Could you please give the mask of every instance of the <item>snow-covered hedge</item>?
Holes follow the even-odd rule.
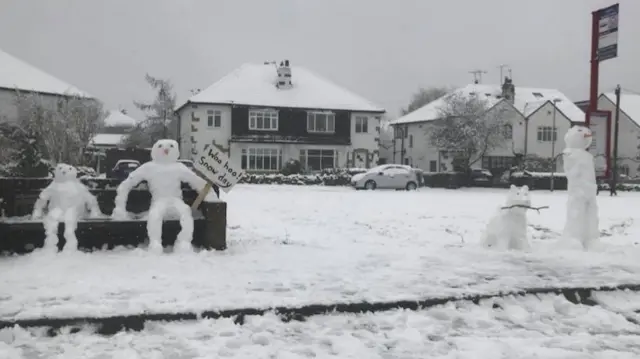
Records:
[[[239,181],[239,183],[258,184],[272,184],[295,185],[314,185],[337,186],[346,186],[350,184],[351,177],[356,174],[366,172],[368,169],[354,168],[338,169],[325,170],[318,174],[312,174],[308,175],[300,174],[287,175],[279,174],[245,174]]]

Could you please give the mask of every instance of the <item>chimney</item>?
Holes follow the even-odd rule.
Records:
[[[508,101],[512,103],[514,103],[515,97],[515,87],[511,78],[507,77],[506,76],[503,84],[502,87],[502,97],[504,98]]]
[[[276,87],[279,89],[288,89],[292,87],[291,76],[291,69],[289,65],[289,60],[285,60],[280,63],[280,67],[277,68],[277,80]]]

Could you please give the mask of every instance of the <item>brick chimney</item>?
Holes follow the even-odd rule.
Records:
[[[502,87],[502,97],[509,101],[509,102],[514,103],[515,97],[515,87],[511,78],[507,77],[506,76],[503,84]]]
[[[291,73],[291,69],[289,64],[289,60],[284,60],[277,69],[277,77],[278,75],[276,86],[279,89],[288,89],[292,87],[291,77],[292,77]]]

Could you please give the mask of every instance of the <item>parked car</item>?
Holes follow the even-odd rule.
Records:
[[[131,172],[132,172],[141,165],[139,161],[127,159],[123,159],[116,162],[116,163],[111,171],[111,177],[121,180],[125,180]]]
[[[416,170],[409,166],[396,164],[389,164],[375,167],[368,170],[367,172],[354,175],[351,179],[351,184],[354,188],[371,190],[380,189],[400,189],[413,190],[417,189],[419,181]]]
[[[485,169],[472,169],[471,174],[471,180],[474,186],[483,187],[491,186],[493,182],[493,174],[489,170]]]

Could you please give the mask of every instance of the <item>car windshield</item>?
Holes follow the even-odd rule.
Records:
[[[372,168],[367,171],[367,173],[377,173],[383,171],[391,166],[387,165],[382,165],[380,166],[379,166]]]

